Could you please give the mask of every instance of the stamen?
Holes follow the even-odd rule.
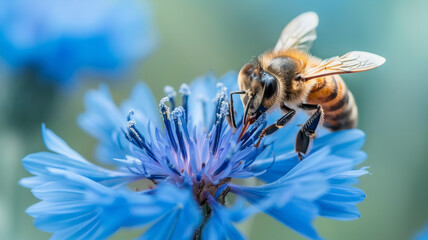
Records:
[[[180,148],[183,161],[186,161],[187,159],[187,153],[181,129],[184,128],[182,121],[182,119],[184,111],[182,107],[179,107],[175,109],[171,114],[175,124],[176,135],[179,143]]]
[[[184,83],[180,86],[180,87],[179,91],[182,96],[182,106],[185,112],[186,113],[184,117],[185,121],[186,122],[187,122],[188,104],[188,100],[190,93],[190,89],[188,85]]]
[[[190,141],[190,136],[188,131],[187,124],[186,119],[187,121],[187,115],[184,111],[183,109],[183,114],[180,116],[182,125],[182,128],[185,134],[186,138],[188,141],[189,143]]]
[[[256,155],[258,155],[265,151],[266,148],[270,146],[271,145],[266,146],[264,145],[258,148],[256,148]],[[245,160],[245,164],[244,167],[247,167],[251,165],[256,159],[257,158],[249,158]]]
[[[126,138],[132,143],[142,149],[145,149],[147,153],[154,161],[158,162],[158,161],[155,157],[154,153],[151,150],[149,146],[148,146],[144,137],[138,130],[135,126],[136,124],[135,120],[131,118],[133,117],[134,112],[131,110],[128,115],[127,120],[128,118],[127,128],[127,132],[122,129],[124,133]]]
[[[214,176],[218,175],[220,173],[225,169],[226,169],[226,168],[230,162],[230,161],[229,157],[228,159],[226,159],[218,169],[214,172]]]
[[[177,144],[173,135],[172,129],[169,116],[170,111],[168,106],[165,103],[169,101],[169,97],[165,97],[161,99],[159,106],[160,112],[162,115],[164,122],[165,127],[171,143],[176,153],[178,150]]]
[[[216,88],[217,86],[218,90],[216,97],[216,104],[215,113],[216,113],[210,123],[209,127],[214,125],[215,124],[216,124],[217,119],[217,115],[220,111],[221,106],[222,102],[226,100],[227,94],[227,88],[221,83],[217,83]]]
[[[224,87],[224,84],[222,82],[218,82],[216,85],[217,88],[220,89]]]
[[[224,100],[221,104],[220,109],[219,113],[220,111],[220,113],[223,117],[227,115],[228,115],[229,111],[229,107],[227,102],[225,101]]]
[[[128,114],[127,117],[127,121],[131,121],[133,117],[134,113],[134,111],[135,110],[131,109]]]
[[[175,108],[175,102],[176,92],[173,87],[167,85],[167,86],[164,87],[164,91],[167,96],[168,97],[171,104],[171,107],[173,111]]]
[[[136,169],[141,173],[148,179],[150,179],[151,176],[150,175],[147,170],[145,166],[145,164],[140,161],[142,167],[142,171],[139,167],[139,166],[135,160],[133,163],[135,169]],[[129,165],[127,168],[132,171]]]
[[[226,156],[225,159],[218,169],[214,172],[214,176],[218,175],[220,173],[229,165],[232,158],[235,152],[234,150],[235,148],[236,147],[232,146]]]
[[[227,102],[223,101],[222,103],[221,101],[220,107],[217,113],[216,114],[215,133],[214,141],[213,144],[212,151],[211,151],[214,156],[216,152],[217,152],[220,139],[221,132],[224,119],[226,115],[228,115],[229,110]]]
[[[180,114],[177,114],[177,117],[181,120],[180,124],[181,122],[182,129],[185,135],[188,142],[190,142],[190,136],[188,130],[186,119],[187,119],[187,115],[183,107],[179,106],[173,111],[177,111],[176,110],[180,112]]]
[[[164,157],[164,159],[169,169],[173,172],[179,176],[181,176],[181,174],[177,169],[172,163],[168,157]]]
[[[217,100],[216,113],[219,113],[220,111],[221,106],[223,101],[225,101],[227,96],[227,88],[221,83],[217,83],[217,88],[219,89],[216,96]]]
[[[135,169],[139,171],[137,172],[130,167],[132,166],[127,166],[127,169],[131,172],[137,175],[143,174],[141,175],[145,176],[148,179],[152,181],[156,184],[155,180],[163,180],[167,178],[167,176],[160,174],[153,174],[148,173],[147,169],[143,163],[138,164],[135,160],[131,163]],[[143,167],[142,168],[142,170],[141,170],[139,166]]]

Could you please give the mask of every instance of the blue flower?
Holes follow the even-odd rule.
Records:
[[[416,240],[424,240],[428,239],[428,224],[426,225],[425,225],[423,229],[412,239]]]
[[[48,79],[64,83],[70,83],[81,72],[100,74],[119,74],[142,59],[150,53],[154,47],[155,40],[150,9],[144,1],[130,0],[121,1],[107,0],[72,1],[68,0],[38,0],[34,1],[26,0],[18,0],[14,1],[0,0],[0,57],[11,67],[16,69],[27,68],[34,68]]]
[[[140,178],[129,171],[114,171],[105,169],[89,162],[71,148],[61,139],[50,130],[43,126],[42,131],[45,144],[51,152],[42,152],[29,155],[23,159],[23,166],[34,176],[22,179],[20,183],[24,186],[32,189],[32,193],[41,201],[27,209],[27,213],[35,219],[34,225],[44,231],[53,232],[52,239],[105,239],[120,228],[125,227],[139,227],[154,223],[144,237],[151,239],[150,235],[163,233],[167,236],[174,236],[174,239],[189,239],[193,234],[193,229],[197,227],[201,218],[200,209],[193,199],[191,190],[185,189],[179,189],[167,183],[161,184],[155,189],[138,192],[131,191],[123,185]],[[174,226],[173,222],[180,219],[194,219],[189,223]],[[166,230],[161,222],[169,226]]]
[[[120,109],[114,105],[106,87],[88,93],[85,104],[88,110],[79,117],[79,124],[92,135],[100,140],[96,153],[103,162],[113,164],[117,170],[106,170],[87,161],[49,130],[43,129],[45,144],[53,153],[35,153],[24,158],[24,167],[35,176],[21,180],[23,185],[33,189],[34,194],[42,201],[26,210],[35,218],[36,226],[43,230],[54,233],[54,237],[63,238],[69,236],[74,238],[107,237],[121,227],[138,227],[151,223],[151,228],[140,238],[145,239],[187,239],[191,238],[214,239],[245,239],[234,225],[259,212],[264,212],[306,237],[313,239],[321,238],[312,225],[313,220],[320,216],[338,220],[354,220],[360,215],[355,205],[364,200],[365,193],[353,186],[360,176],[367,174],[365,168],[355,169],[356,165],[362,162],[366,156],[360,149],[364,142],[364,133],[355,129],[330,133],[324,129],[315,140],[313,150],[300,162],[294,150],[293,142],[304,114],[276,133],[263,140],[258,148],[254,146],[262,129],[270,122],[274,121],[275,113],[261,116],[240,140],[227,123],[228,114],[227,89],[236,89],[236,74],[231,73],[224,76],[219,83],[212,75],[199,78],[189,86],[183,84],[180,88],[182,106],[178,106],[176,92],[170,87],[165,88],[166,96],[159,103],[160,120],[157,115],[152,95],[145,85],[138,85],[129,100],[125,101]],[[133,192],[126,185],[137,180],[146,180],[153,189]],[[247,186],[243,180],[235,183],[234,179],[246,179],[255,176],[264,182],[254,186]],[[231,205],[228,195],[237,194],[237,200]],[[238,119],[242,114],[242,106],[237,105]],[[238,122],[238,132],[243,127]],[[75,216],[83,216],[78,222]],[[59,211],[45,211],[52,208]]]

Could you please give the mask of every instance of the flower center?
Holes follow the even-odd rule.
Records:
[[[200,205],[204,205],[207,201],[206,193],[210,194],[212,197],[222,204],[224,204],[226,195],[230,191],[230,187],[226,185],[229,181],[230,183],[231,178],[223,178],[218,184],[214,184],[211,182],[205,181],[205,179],[202,179],[198,184],[194,184],[193,187],[193,194],[195,198]]]
[[[207,201],[206,194],[210,195],[220,202],[224,202],[224,198],[230,189],[227,185],[233,177],[243,178],[254,176],[254,172],[250,171],[249,167],[260,153],[267,147],[263,145],[257,149],[253,146],[266,123],[266,118],[263,114],[242,137],[236,136],[225,120],[229,112],[227,97],[227,89],[221,84],[217,85],[219,89],[214,104],[215,113],[212,122],[210,131],[192,122],[192,117],[189,113],[189,101],[190,91],[188,86],[184,84],[179,88],[182,96],[182,106],[176,106],[176,92],[170,87],[165,87],[166,97],[162,98],[159,105],[159,110],[162,117],[162,122],[165,130],[163,134],[156,128],[152,131],[148,130],[147,138],[136,128],[136,122],[133,117],[134,112],[130,111],[128,118],[127,129],[123,131],[126,137],[134,146],[130,148],[136,157],[129,159],[128,170],[141,175],[155,183],[166,181],[173,182],[179,186],[191,185],[196,200],[202,205]],[[202,104],[204,109],[208,104]],[[205,109],[199,114],[205,114]],[[237,127],[242,127],[240,122]],[[189,129],[189,125],[194,126]]]

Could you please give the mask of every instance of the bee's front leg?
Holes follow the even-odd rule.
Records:
[[[305,123],[302,127],[297,134],[296,138],[295,147],[295,151],[297,152],[299,160],[303,160],[303,157],[307,155],[312,147],[313,140],[315,137],[315,133],[318,126],[322,124],[324,116],[323,110],[321,105],[306,104],[302,104],[298,107],[304,110],[316,110]]]
[[[275,132],[286,124],[293,118],[296,113],[296,111],[295,110],[290,108],[285,105],[282,105],[284,106],[280,108],[287,113],[277,120],[275,124],[270,125],[264,129],[263,130],[260,134],[258,142],[256,143],[255,147],[259,147],[260,143],[262,138]]]

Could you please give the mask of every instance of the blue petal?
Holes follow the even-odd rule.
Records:
[[[87,162],[82,156],[72,149],[60,138],[52,131],[51,130],[46,128],[44,124],[42,124],[42,134],[43,138],[46,148],[52,151],[65,156],[76,160],[77,161],[83,162],[87,163]]]
[[[138,239],[149,239],[147,240],[157,239],[161,240],[166,239],[191,239],[196,229],[200,225],[202,214],[199,205],[194,201],[191,189],[180,189],[168,186],[161,189],[157,189],[158,193],[162,200],[173,202],[175,205],[144,234]]]
[[[120,192],[115,192],[104,186],[76,174],[56,169],[49,169],[55,180],[51,182],[35,187],[32,192],[43,201],[34,205],[27,209],[27,213],[35,218],[35,226],[42,230],[55,233],[51,239],[59,239],[106,238],[122,226],[122,222],[129,218],[126,209],[129,205]]]
[[[360,215],[355,205],[363,200],[365,195],[362,191],[353,187],[333,184],[337,182],[342,183],[348,182],[343,179],[353,179],[367,173],[366,169],[354,170],[350,170],[355,166],[355,162],[351,159],[340,157],[334,154],[329,147],[325,147],[315,152],[312,152],[309,156],[294,166],[281,177],[267,184],[255,187],[246,187],[230,184],[231,191],[245,198],[252,204],[259,205],[266,199],[274,199],[270,206],[265,204],[263,211],[302,234],[310,238],[319,238],[312,225],[313,219],[319,215],[339,220],[349,220],[354,219]],[[285,154],[280,161],[289,162],[295,160]],[[261,162],[259,166],[267,163]]]
[[[288,226],[297,232],[311,239],[321,239],[312,225],[312,221],[317,217],[318,211],[317,207],[314,203],[305,201],[300,199],[294,199],[282,207],[274,207],[265,211],[270,215],[282,223]]]
[[[344,158],[333,155],[330,155],[331,151],[329,147],[325,147],[318,151],[313,153],[294,167],[294,168],[289,171],[286,176],[297,176],[303,174],[309,174],[312,172],[317,172],[321,173],[327,177],[325,178],[331,178],[353,168],[354,165],[351,159]]]
[[[331,184],[342,185],[350,185],[355,184],[359,181],[358,180],[357,178],[364,175],[368,174],[370,173],[366,170],[367,168],[368,167],[363,167],[360,169],[356,170],[352,170],[344,172],[334,177],[329,180]]]
[[[141,240],[164,240],[173,239],[172,237],[178,223],[178,215],[180,214],[180,210],[176,210],[169,213],[164,216],[155,223],[144,235],[139,238]]]
[[[283,176],[288,172],[296,165],[300,162],[295,152],[289,152],[281,155],[270,158],[265,159],[257,160],[255,162],[251,167],[251,172],[259,172],[267,168],[267,173],[257,176],[264,181],[271,182],[276,180]]]
[[[235,91],[239,90],[237,83],[237,76],[236,72],[230,72],[223,75],[218,82],[213,74],[208,74],[204,76],[200,77],[196,79],[191,83],[190,88],[192,94],[189,95],[189,116],[192,120],[192,123],[196,126],[203,126],[206,128],[210,128],[214,122],[215,116],[215,109],[216,105],[215,100],[218,90],[218,83],[220,83],[228,89],[228,92]],[[243,113],[243,108],[242,104],[240,100],[234,98],[235,100],[235,109],[237,113],[236,118],[239,122],[240,117]]]
[[[245,239],[243,235],[236,229],[232,222],[233,216],[237,213],[229,210],[223,207],[216,201],[212,197],[208,196],[209,203],[212,210],[211,215],[208,221],[205,225],[202,231],[202,239],[214,240],[221,239],[226,239],[226,237],[229,239]]]
[[[129,149],[130,144],[120,129],[126,126],[126,121],[129,111],[133,110],[133,117],[138,123],[138,130],[145,136],[152,134],[151,131],[159,126],[159,118],[153,96],[145,84],[139,83],[134,89],[130,99],[126,101],[122,104],[121,111],[115,105],[106,86],[100,86],[99,90],[95,91],[90,91],[86,96],[85,107],[86,105],[86,112],[80,115],[78,119],[79,125],[90,134],[99,140],[99,144],[96,150],[96,154],[99,161],[106,164],[117,164],[111,159],[118,158],[122,158],[131,153]],[[148,124],[154,124],[154,127]]]
[[[43,125],[42,129],[45,143],[47,148],[57,153],[42,152],[31,154],[27,156],[23,159],[23,164],[25,169],[32,174],[39,176],[37,177],[21,181],[23,185],[29,187],[35,186],[42,183],[44,179],[51,178],[49,169],[53,168],[65,170],[84,176],[98,182],[100,182],[106,185],[112,185],[123,184],[142,177],[131,173],[130,171],[123,172],[108,170],[93,164],[86,160],[79,154],[72,149],[60,138],[54,133]]]
[[[237,72],[233,71],[232,71],[225,73],[219,80],[219,82],[223,83],[226,88],[230,91],[237,91],[239,90],[238,81],[238,76]]]
[[[129,172],[119,172],[105,169],[101,167],[94,165],[89,162],[85,163],[60,155],[52,153],[44,152],[39,153],[31,154],[27,156],[23,159],[23,164],[25,169],[30,173],[36,175],[41,175],[46,177],[50,176],[48,169],[53,168],[61,169],[76,173],[107,185],[111,185],[122,184],[136,179],[140,177],[133,174]]]
[[[340,155],[359,150],[363,145],[365,140],[365,136],[364,132],[358,129],[351,129],[345,130],[340,131],[332,132],[314,140],[314,144],[313,149],[315,151],[320,148],[326,145],[331,146],[332,152],[336,155]]]
[[[126,119],[122,119],[123,116],[114,103],[109,90],[106,85],[100,85],[98,90],[92,90],[88,92],[85,96],[85,102],[86,112],[79,116],[78,121],[80,127],[86,131],[94,137],[99,139],[106,138],[110,138],[111,132],[115,130],[124,123]]]
[[[50,178],[46,176],[31,176],[33,177],[29,177],[21,179],[19,182],[20,185],[27,188],[33,188],[37,186],[41,185],[51,180],[50,179]]]
[[[365,193],[361,190],[357,188],[349,186],[335,186],[330,188],[329,192],[320,198],[317,202],[319,206],[321,216],[327,217],[332,219],[344,221],[345,220],[353,220],[359,218],[360,216],[359,210],[354,206],[363,201],[365,197]]]
[[[345,170],[351,170],[353,166],[362,162],[367,156],[364,152],[360,151],[365,139],[365,135],[361,130],[355,129],[347,130],[329,133],[319,138],[314,139],[314,146],[310,154],[307,158],[323,148],[327,146],[330,148],[330,154],[349,160],[343,160],[346,164],[344,167]],[[297,164],[299,163],[297,156],[293,149],[288,152],[288,153],[276,156],[275,161],[272,166],[269,165],[273,162],[273,158],[258,160],[257,159],[251,167],[256,172],[260,171],[265,168],[270,167],[265,174],[258,177],[266,182],[271,182],[283,176]],[[281,150],[278,150],[279,147],[274,147],[274,152],[282,152],[287,151],[288,148],[283,146]],[[328,162],[332,162],[329,159]]]
[[[133,192],[123,188],[112,189],[79,175],[64,170],[49,168],[49,172],[52,177],[50,181],[34,188],[32,193],[42,201],[27,209],[27,213],[35,219],[35,226],[45,231],[54,233],[51,239],[105,239],[122,227],[134,227],[146,225],[174,212],[178,215],[177,226],[174,231],[174,239],[179,236],[188,239],[193,233],[194,228],[200,224],[200,214],[198,205],[194,202],[190,191],[177,188],[168,184],[161,184],[155,191]]]
[[[215,113],[213,100],[215,97],[217,92],[216,89],[217,83],[214,76],[212,74],[208,74],[208,75],[195,79],[190,86],[191,93],[189,97],[189,117],[191,117],[193,124],[197,126],[200,125],[204,126],[207,128],[210,126],[214,118],[214,113]]]
[[[427,224],[422,231],[417,234],[413,239],[416,240],[424,240],[428,239],[428,224]]]
[[[160,127],[159,113],[157,108],[157,104],[153,95],[149,87],[145,83],[141,82],[136,84],[131,94],[130,99],[124,101],[121,105],[122,113],[126,114],[132,109],[134,109],[135,113],[134,117],[136,118],[137,122],[141,122],[145,124],[144,121],[151,121],[155,126]]]
[[[283,205],[294,198],[300,198],[309,200],[313,200],[317,199],[326,193],[328,190],[329,185],[328,180],[331,175],[337,175],[343,168],[343,159],[338,158],[334,158],[329,155],[329,149],[327,148],[310,155],[310,156],[298,164],[284,176],[270,183],[254,187],[247,187],[230,184],[231,188],[231,191],[245,198],[253,204],[257,204],[261,201],[265,201],[266,198],[271,198],[274,204],[279,205]],[[332,161],[324,161],[328,156]]]
[[[237,198],[234,203],[230,208],[227,208],[227,211],[229,211],[229,216],[232,221],[238,223],[243,221],[257,213],[261,212],[260,208],[264,208],[261,205],[257,206],[252,205],[248,206],[246,205],[246,201],[242,198]]]
[[[107,86],[101,85],[98,90],[94,90],[87,93],[85,97],[85,103],[86,111],[78,117],[78,122],[80,127],[94,137],[98,139],[100,143],[97,149],[97,157],[99,161],[108,164],[112,164],[112,160],[110,159],[123,157],[127,151],[129,143],[125,140],[120,128],[126,125],[126,115],[121,113],[114,103]],[[119,144],[123,142],[125,146]]]

